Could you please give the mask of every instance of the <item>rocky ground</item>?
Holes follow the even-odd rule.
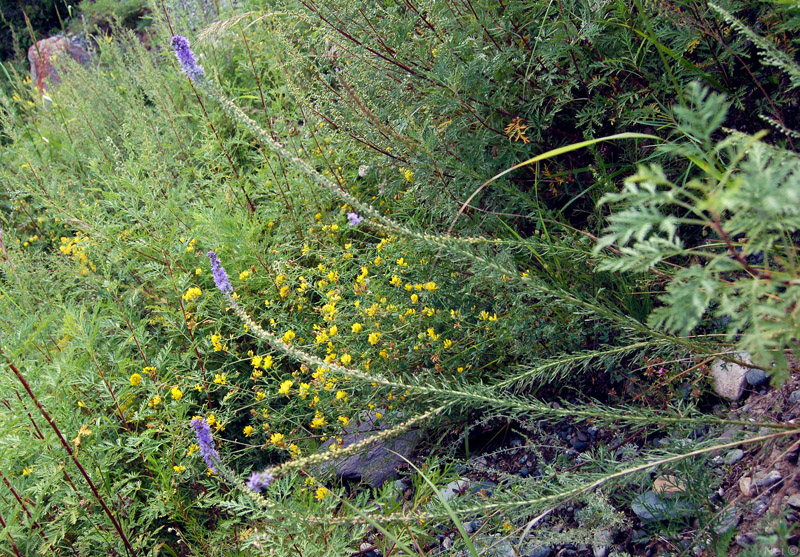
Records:
[[[586,525],[587,501],[563,503],[538,517],[528,534],[545,531],[555,542],[539,545],[526,541],[522,554],[517,551],[521,528],[509,526],[508,535],[488,535],[489,526],[481,520],[466,521],[463,526],[483,555],[541,557],[637,555],[796,555],[800,532],[795,526],[800,516],[800,473],[798,467],[800,435],[789,435],[712,452],[693,470],[685,466],[663,467],[649,474],[649,490],[631,482],[628,494],[618,489],[605,501],[620,520],[593,539],[587,539],[581,524]],[[645,428],[610,431],[587,423],[577,427],[566,423],[539,427],[525,422],[493,419],[472,427],[469,442],[471,456],[456,471],[459,477],[440,491],[443,498],[468,497],[490,501],[498,484],[507,489],[516,482],[553,480],[545,470],[574,471],[585,464],[581,455],[591,449],[603,448],[620,460],[632,459],[645,446],[665,447],[696,444],[707,440],[719,444],[772,434],[774,430],[738,425],[725,428],[697,428],[687,438],[647,436]],[[709,376],[718,397],[737,400],[710,408],[719,417],[743,421],[793,423],[800,417],[800,374],[796,374],[781,388],[770,388],[762,374],[744,373],[736,369],[729,371],[743,386],[722,386],[709,368]],[[426,555],[461,553],[453,549],[461,536],[456,529],[441,530],[435,541],[422,549]],[[403,462],[389,458],[383,460],[383,466],[400,468],[400,478],[393,481],[397,495],[411,502],[414,497],[413,489],[404,478]],[[415,437],[401,447],[411,460],[421,464],[429,450]],[[341,464],[351,481],[355,470],[371,470],[370,459]],[[379,557],[380,551],[367,539],[360,554],[366,557]],[[463,431],[442,443],[463,446]],[[692,397],[692,389],[677,389],[677,393]],[[383,473],[368,471],[369,480]],[[708,493],[698,493],[698,486],[707,486]],[[365,432],[354,432],[355,441]],[[720,401],[708,393],[704,398]]]

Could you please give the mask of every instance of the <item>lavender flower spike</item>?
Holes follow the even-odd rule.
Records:
[[[274,481],[274,476],[268,472],[253,472],[250,477],[246,485],[251,491],[259,492],[264,489]]]
[[[220,460],[220,456],[215,448],[213,439],[211,433],[210,426],[206,420],[201,417],[196,417],[191,420],[190,424],[196,435],[200,454],[204,460],[209,469],[216,473],[216,468],[217,464]]]
[[[233,288],[227,274],[221,264],[215,252],[212,250],[207,253],[207,256],[210,260],[212,268],[212,272],[215,283],[218,289],[224,294],[229,295],[233,293]]]
[[[358,225],[362,222],[363,222],[363,218],[358,215],[357,213],[353,212],[349,212],[347,215],[348,222],[349,226],[354,227]]]
[[[184,73],[194,82],[204,75],[204,71],[202,67],[198,65],[194,54],[190,48],[188,40],[184,37],[179,35],[174,35],[171,40],[171,45],[180,64]]]

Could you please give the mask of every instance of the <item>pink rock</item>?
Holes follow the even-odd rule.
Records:
[[[54,66],[55,61],[59,55],[66,54],[82,65],[88,64],[90,57],[88,53],[83,47],[67,38],[57,36],[40,40],[28,49],[28,58],[31,68],[31,77],[37,88],[41,94],[48,90],[50,85],[60,82],[60,78]]]

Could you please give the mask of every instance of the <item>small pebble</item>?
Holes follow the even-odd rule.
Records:
[[[744,451],[740,449],[734,449],[728,453],[724,458],[724,463],[727,465],[732,465],[741,460],[744,456]]]
[[[752,511],[755,516],[762,516],[766,511],[769,505],[767,497],[762,496],[753,501],[752,507]]]
[[[526,455],[521,458],[518,461],[520,465],[524,465],[527,461],[528,460],[528,456]]]
[[[800,389],[793,391],[789,396],[788,400],[790,404],[797,404],[800,400]]]
[[[591,426],[587,429],[587,433],[591,436],[593,437],[597,435],[598,431],[599,431],[597,427],[593,426]]]
[[[787,504],[792,507],[800,509],[800,493],[798,493],[791,496],[787,498]]]
[[[735,539],[737,545],[743,548],[745,548],[753,544],[755,540],[755,535],[751,533],[745,533],[741,534],[738,534]]]
[[[741,492],[745,497],[752,497],[753,493],[752,486],[752,477],[744,476],[739,479],[738,485]]]
[[[760,487],[769,487],[775,484],[781,480],[782,476],[780,472],[773,470],[766,475],[756,480],[756,485]]]
[[[747,372],[746,377],[747,382],[751,387],[757,388],[765,385],[769,380],[764,370],[758,369],[751,369]]]
[[[526,467],[524,467],[519,470],[518,475],[523,478],[525,478],[529,477],[530,473],[529,469]]]

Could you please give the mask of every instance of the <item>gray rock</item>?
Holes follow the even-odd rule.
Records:
[[[358,454],[331,460],[314,467],[314,471],[318,474],[333,471],[337,477],[348,480],[364,482],[374,488],[380,487],[385,481],[396,476],[397,468],[405,462],[400,455],[408,458],[416,446],[421,436],[420,431],[412,430],[391,439],[371,445]],[[361,442],[379,431],[389,427],[384,420],[377,421],[373,412],[363,414],[358,423],[348,427],[343,438],[343,448]],[[319,452],[330,452],[329,447],[336,439],[330,439],[320,447]]]
[[[756,485],[760,487],[769,487],[775,484],[781,480],[782,476],[780,472],[774,470],[756,480]]]
[[[716,519],[713,526],[714,532],[718,535],[723,535],[738,525],[741,520],[742,516],[735,507],[731,507],[724,510]]]
[[[462,526],[467,534],[471,534],[477,531],[481,528],[483,524],[483,520],[473,520],[473,521],[462,523]]]
[[[643,494],[637,496],[631,506],[634,513],[640,518],[645,521],[661,521],[693,514],[695,509],[691,504],[678,498],[663,499],[652,491],[648,491]]]
[[[449,483],[448,485],[443,488],[439,489],[439,496],[441,500],[448,501],[454,497],[463,493],[470,487],[471,483],[469,479],[463,478]]]
[[[735,538],[736,543],[739,547],[746,548],[754,543],[756,538],[755,534],[751,533],[745,533],[741,534],[738,534]]]
[[[746,374],[746,380],[748,384],[755,388],[761,387],[766,384],[769,380],[764,370],[758,369],[750,369]]]
[[[443,549],[448,550],[452,548],[454,542],[453,541],[450,537],[447,537],[443,540],[442,545]]]
[[[488,481],[483,480],[476,483],[470,487],[470,492],[481,495],[491,496],[496,485],[495,483]]]
[[[548,546],[542,546],[533,550],[531,553],[527,554],[527,557],[551,557],[553,553],[553,549]]]
[[[594,557],[607,557],[609,553],[611,545],[613,541],[613,535],[611,531],[607,530],[603,530],[595,536],[592,548]]]
[[[790,404],[797,404],[800,400],[800,389],[793,391],[789,396],[788,400]]]
[[[788,497],[787,501],[786,501],[789,506],[800,509],[800,493]]]
[[[745,386],[747,382],[746,375],[749,369],[745,367],[718,359],[712,363],[711,372],[714,384],[714,390],[720,396],[729,400],[735,401],[742,397]],[[751,362],[749,355],[744,351],[734,355],[735,359],[745,362]]]
[[[762,495],[762,496],[754,500],[752,504],[752,511],[755,516],[762,516],[766,511],[769,505],[769,500],[767,497]]]
[[[728,465],[732,465],[741,460],[744,456],[744,451],[740,449],[735,449],[726,454],[724,458],[724,463]]]
[[[478,539],[474,540],[473,544],[479,555],[487,557],[517,557],[518,554],[510,542],[510,541],[499,536],[478,536]]]

